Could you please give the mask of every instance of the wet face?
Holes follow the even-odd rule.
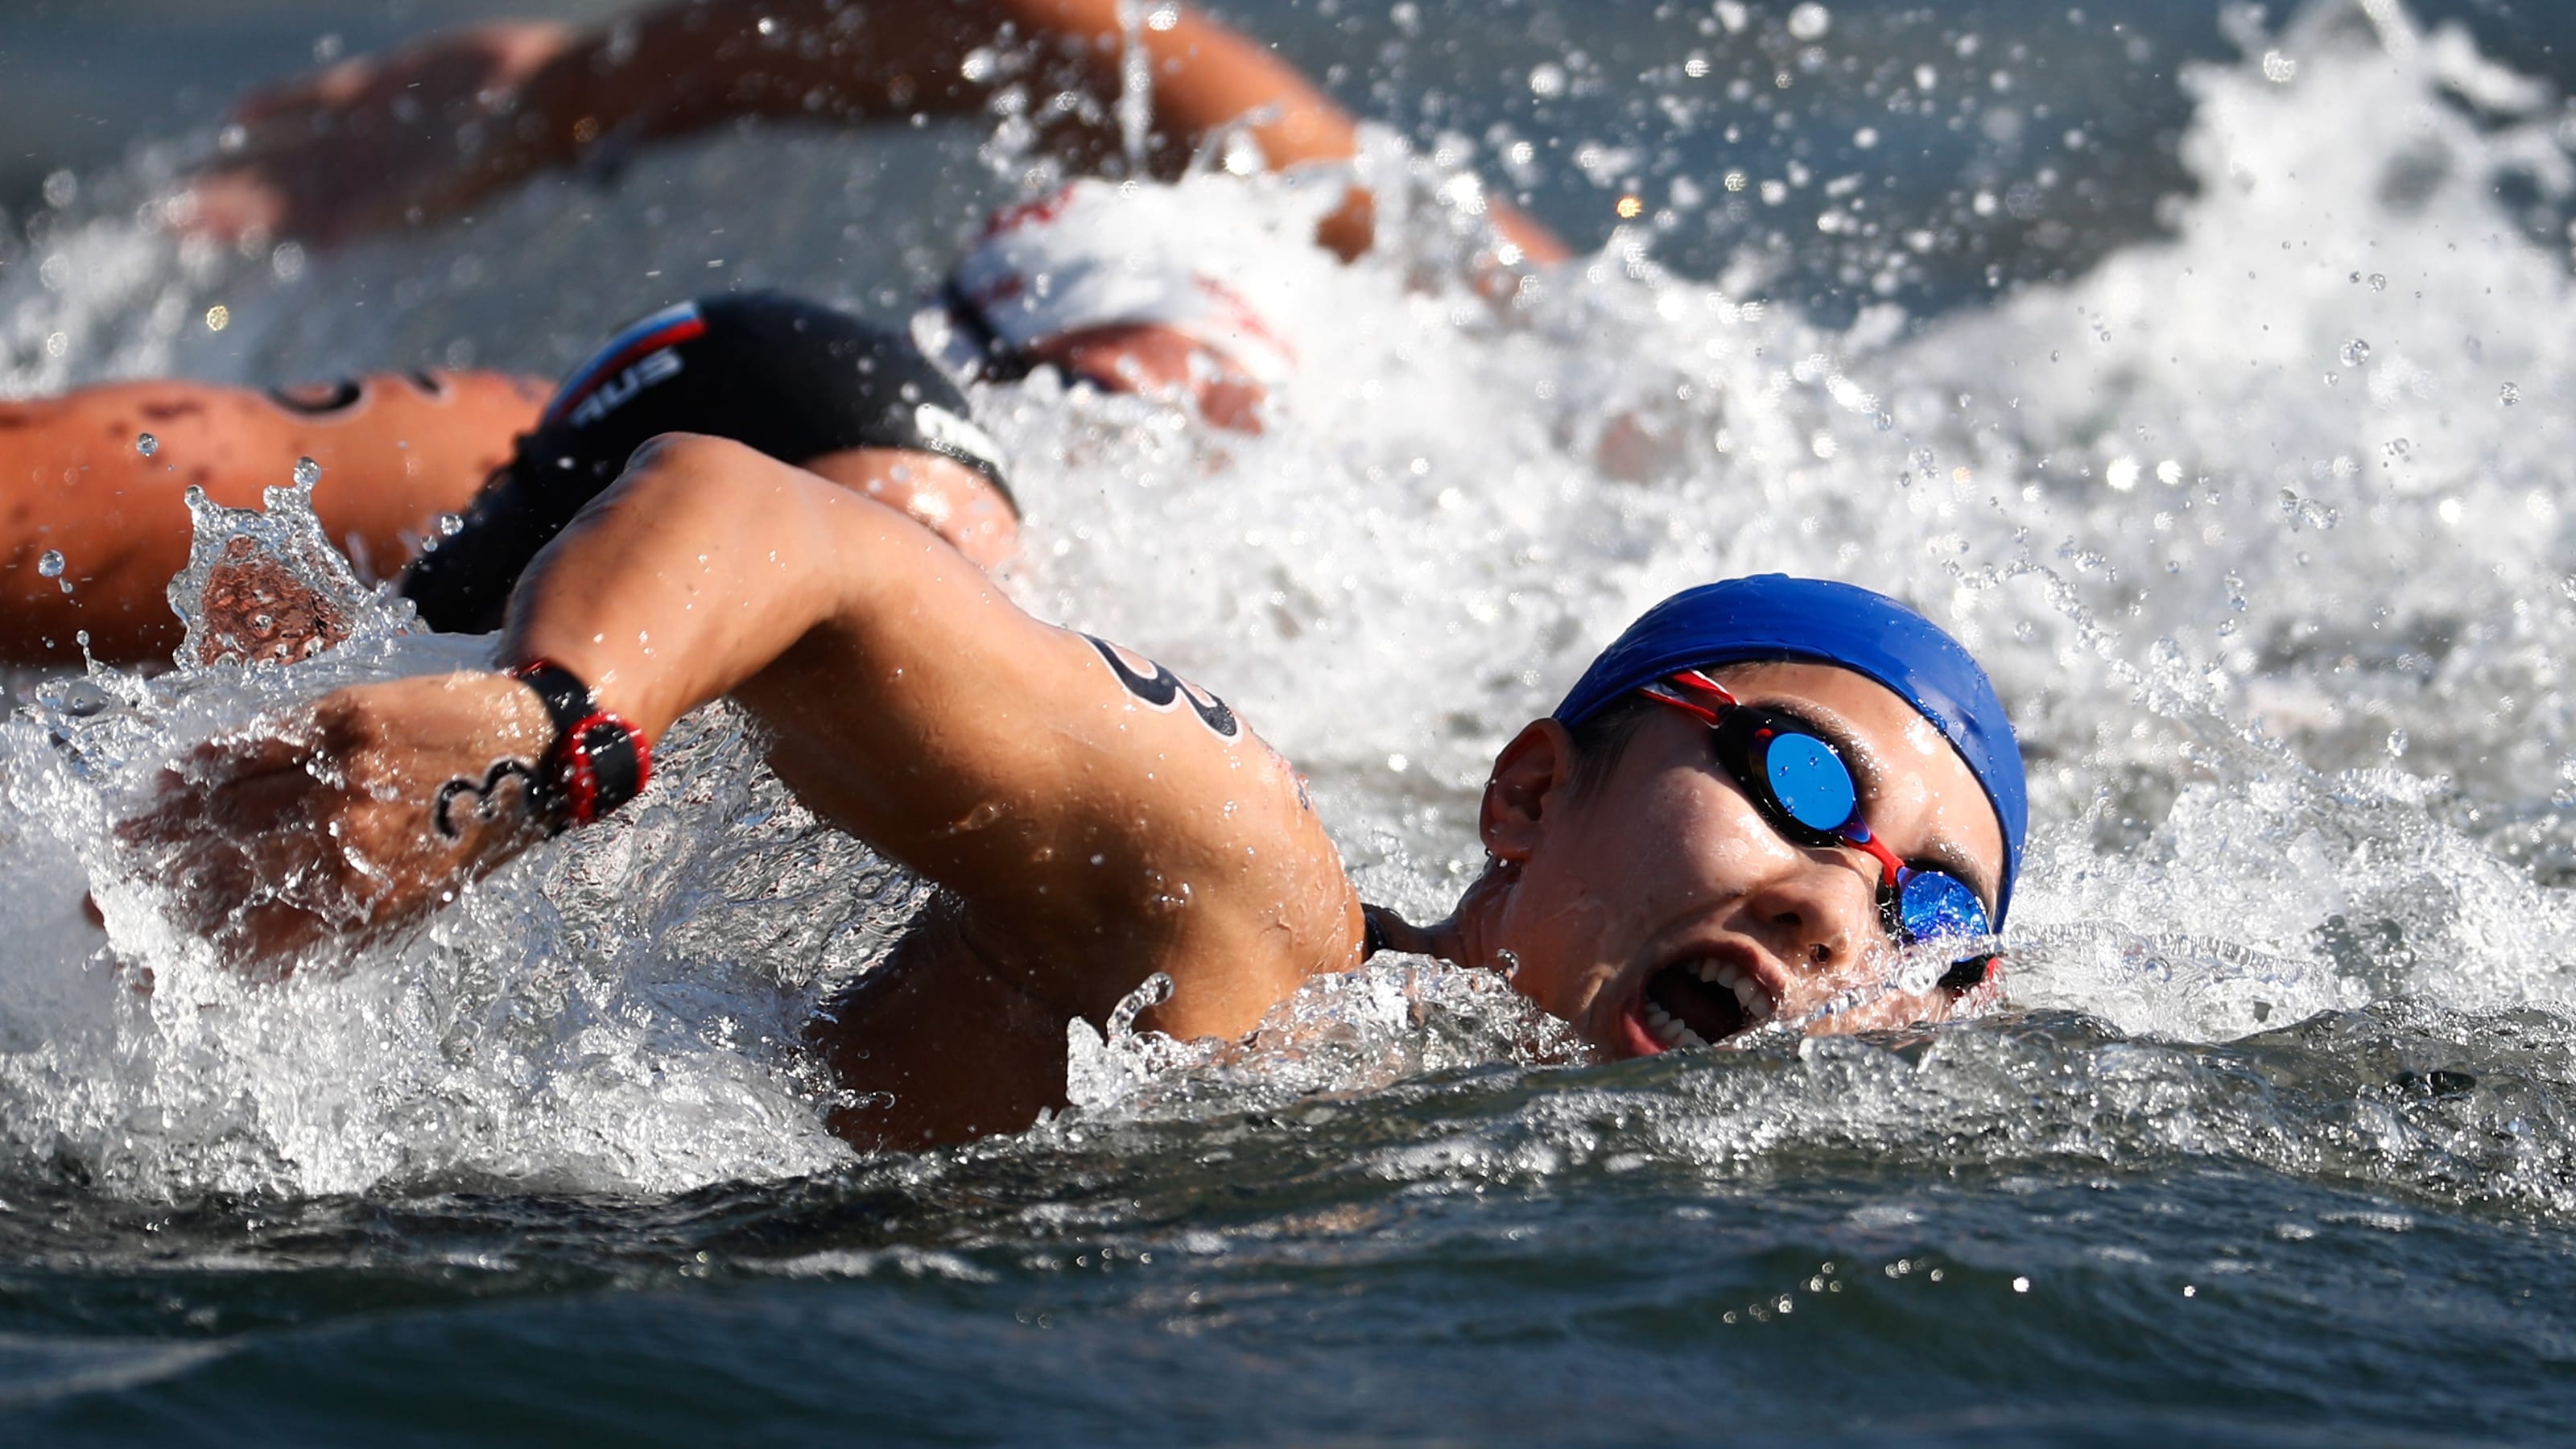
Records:
[[[1883,985],[1896,961],[1875,904],[1879,866],[1857,848],[1800,846],[1775,831],[1712,754],[1707,726],[1676,709],[1648,714],[1606,776],[1576,788],[1561,726],[1544,721],[1525,730],[1498,762],[1485,804],[1484,837],[1501,866],[1480,917],[1483,954],[1497,961],[1508,950],[1518,988],[1615,1056],[1635,1056],[1732,1036],[1769,1021],[1806,1019],[1844,992]],[[1840,747],[1859,781],[1861,816],[1901,860],[1944,867],[1976,890],[1991,911],[2004,857],[2002,830],[1977,779],[1939,731],[1892,691],[1840,667],[1784,661],[1710,671],[1743,701],[1800,716]],[[1893,996],[1813,1022],[1811,1030],[1854,1030],[1942,1017],[1950,999],[1941,991]]]
[[[1103,389],[1167,399],[1190,398],[1210,425],[1250,434],[1261,433],[1260,409],[1267,393],[1260,383],[1246,376],[1221,353],[1173,327],[1148,322],[1092,327],[1032,342],[1026,352],[1032,361],[1052,364]]]

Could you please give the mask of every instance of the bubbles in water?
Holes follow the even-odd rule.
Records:
[[[2372,348],[2366,340],[2355,338],[2344,344],[2339,353],[2342,363],[2348,367],[2357,367],[2366,362],[2372,354]]]
[[[44,578],[57,579],[63,575],[66,565],[65,559],[59,551],[47,550],[41,555],[38,565],[38,571]]]
[[[149,432],[138,434],[136,441],[136,449],[140,455],[148,458],[156,455],[159,445],[157,437]]]

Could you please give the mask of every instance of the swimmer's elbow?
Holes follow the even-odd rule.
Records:
[[[754,470],[771,460],[743,443],[717,436],[684,432],[669,432],[651,436],[634,450],[622,475],[610,492],[679,488],[701,491]]]
[[[660,531],[681,529],[703,546],[715,546],[744,528],[783,530],[791,510],[782,507],[782,494],[797,491],[800,473],[744,444],[717,436],[675,432],[653,436],[637,448],[617,482],[594,498],[583,512],[635,518]]]
[[[835,597],[831,609],[854,580],[900,570],[901,544],[920,529],[897,511],[728,438],[670,432],[655,436],[636,449],[622,477],[584,510],[599,517],[576,528],[602,527],[615,537],[614,554],[628,561],[650,556],[682,564],[679,573],[709,570],[732,577],[717,587],[748,597],[778,599],[781,584]]]

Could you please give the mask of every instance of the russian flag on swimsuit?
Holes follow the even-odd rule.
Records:
[[[593,392],[634,363],[662,349],[682,344],[703,335],[708,327],[694,302],[684,302],[646,317],[615,337],[570,376],[540,420],[540,427],[553,427],[563,421]]]

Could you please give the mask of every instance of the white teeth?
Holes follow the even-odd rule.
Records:
[[[1652,1000],[1643,1003],[1640,1016],[1650,1035],[1667,1048],[1706,1047],[1708,1042]]]
[[[1739,979],[1732,984],[1732,989],[1749,1022],[1757,1024],[1768,1019],[1771,1012],[1771,1004],[1767,994],[1757,983],[1750,980]]]
[[[1695,963],[1693,970],[1698,980],[1709,984],[1719,984],[1721,977],[1726,969],[1711,959],[1703,959]]]

